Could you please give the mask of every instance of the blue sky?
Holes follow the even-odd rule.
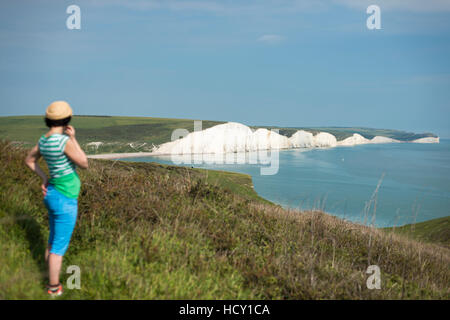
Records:
[[[236,121],[251,125],[306,126],[360,126],[401,129],[418,132],[429,131],[450,138],[450,1],[440,0],[371,0],[333,0],[289,1],[285,0],[223,1],[144,1],[140,0],[32,1],[15,0],[0,2],[0,115],[40,115],[52,100],[66,100],[73,106],[75,114],[123,115]],[[81,9],[81,30],[67,30],[66,25],[66,7],[76,3]],[[381,30],[368,30],[366,26],[366,9],[372,3],[381,7]]]

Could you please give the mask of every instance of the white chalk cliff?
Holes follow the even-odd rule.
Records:
[[[338,142],[338,145],[345,146],[351,146],[355,145],[364,144],[370,143],[370,140],[365,138],[359,134],[355,133],[352,136],[347,138],[343,140]]]
[[[340,146],[352,146],[361,144],[402,142],[391,138],[381,136],[377,136],[370,140],[356,133],[350,137],[338,142],[335,136],[326,132],[320,132],[315,135],[309,132],[302,130],[297,131],[289,138],[264,128],[260,128],[254,131],[246,125],[234,122],[229,122],[208,128],[204,130],[191,132],[183,138],[162,144],[153,149],[152,154],[157,155],[209,154],[219,154],[239,152],[246,152],[262,150],[299,148],[326,148]],[[411,141],[419,143],[439,143],[439,138],[428,137]]]
[[[388,143],[401,142],[401,141],[394,139],[382,136],[376,136],[372,139],[368,139],[359,134],[355,133],[352,136],[345,139],[337,143],[338,146],[350,146],[364,144],[379,144]]]
[[[376,136],[370,140],[370,143],[378,144],[387,143],[397,143],[401,141],[394,139],[382,136]]]
[[[300,130],[296,132],[288,139],[289,141],[290,148],[303,148],[326,147],[333,147],[337,145],[337,141],[335,137],[330,134],[325,132],[321,132],[315,136],[311,133],[303,130]]]
[[[412,142],[417,143],[439,143],[439,137],[425,137],[423,138],[417,139],[412,141]]]
[[[262,128],[253,131],[248,127],[242,124],[233,122],[222,124],[200,131],[195,131],[180,139],[162,144],[154,150],[154,154],[172,154],[176,155],[187,154],[202,154],[213,153],[220,154],[232,152],[241,152],[262,150],[275,149],[286,149],[291,147],[288,138],[275,132]]]

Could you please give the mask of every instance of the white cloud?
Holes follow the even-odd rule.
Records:
[[[267,35],[263,35],[257,39],[257,41],[272,45],[280,43],[284,41],[286,39],[283,36],[274,34],[265,34]]]

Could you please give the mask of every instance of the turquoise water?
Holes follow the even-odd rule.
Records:
[[[279,151],[279,172],[274,175],[260,175],[261,164],[193,164],[188,166],[246,173],[252,176],[255,189],[262,197],[287,207],[306,209],[318,208],[342,218],[356,222],[370,224],[380,227],[406,224],[450,215],[450,140],[441,140],[441,144],[415,144],[409,143],[369,145],[306,150],[299,149]],[[122,159],[126,161],[151,161],[168,164],[173,164],[169,158],[148,157],[144,158]],[[376,199],[369,209],[365,209],[369,199]],[[381,178],[381,184],[375,198],[372,197]]]

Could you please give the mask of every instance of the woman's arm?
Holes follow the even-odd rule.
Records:
[[[40,177],[42,178],[42,181],[41,188],[44,196],[44,198],[47,192],[48,179],[46,175],[42,170],[38,164],[37,162],[41,156],[41,155],[39,151],[38,145],[36,145],[36,146],[32,148],[25,159],[25,162],[28,167]]]
[[[76,165],[84,169],[88,169],[88,160],[83,150],[82,150],[75,137],[75,129],[71,126],[67,126],[65,133],[70,137],[66,144],[64,152]]]

